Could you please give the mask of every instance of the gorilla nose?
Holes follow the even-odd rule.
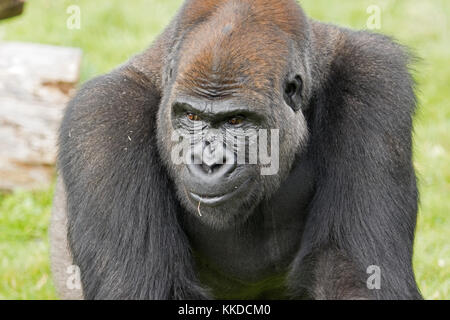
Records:
[[[188,166],[189,169],[192,174],[202,177],[219,178],[223,177],[227,174],[231,173],[236,167],[236,163],[234,153],[230,151],[225,147],[221,145],[214,145],[210,143],[206,143],[204,144],[199,144],[195,146],[191,154],[191,160]]]

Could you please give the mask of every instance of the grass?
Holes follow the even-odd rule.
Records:
[[[449,65],[450,41],[449,32],[450,2],[445,0],[362,0],[333,1],[325,0],[302,0],[302,4],[308,15],[316,19],[358,29],[366,28],[368,6],[374,4],[381,8],[381,32],[393,36],[410,47],[423,60],[415,65],[420,105],[415,122],[415,164],[419,178],[421,201],[415,246],[414,265],[420,289],[426,299],[450,299],[450,166],[450,90],[450,70]],[[19,18],[0,22],[0,39],[36,42],[58,45],[81,47],[84,53],[81,76],[82,83],[94,76],[108,71],[148,46],[168,22],[181,4],[181,0],[136,0],[128,2],[119,0],[58,0],[34,0],[27,3],[25,14]],[[0,195],[0,299],[52,299],[56,298],[49,270],[47,230],[51,207],[52,188],[37,192],[18,192]],[[71,5],[78,5],[81,9],[81,30],[71,30],[66,27],[67,9]]]

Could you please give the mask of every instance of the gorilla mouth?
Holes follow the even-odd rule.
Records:
[[[190,191],[187,192],[190,197],[194,202],[213,207],[216,206],[220,205],[226,202],[232,198],[236,195],[241,193],[243,189],[247,186],[251,179],[252,178],[248,178],[247,180],[243,182],[240,186],[236,186],[234,190],[228,193],[227,193],[220,195],[201,195],[194,192]]]
[[[216,196],[205,195],[201,195],[191,192],[189,192],[190,197],[196,202],[210,206],[216,206],[221,204],[225,202],[231,198],[235,192],[232,192],[224,195]]]

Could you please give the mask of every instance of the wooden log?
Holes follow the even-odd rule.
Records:
[[[81,61],[81,50],[74,48],[67,48],[28,43],[0,42],[0,190],[27,189],[33,189],[46,187],[51,183],[54,172],[53,166],[56,158],[56,145],[57,131],[65,105],[73,92],[78,81]]]
[[[20,15],[23,11],[24,5],[24,0],[0,0],[0,20]]]

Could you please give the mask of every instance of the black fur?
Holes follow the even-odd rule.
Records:
[[[343,259],[347,261],[336,275],[338,281],[356,271],[360,280],[367,278],[366,269],[369,265],[381,266],[382,290],[373,290],[369,298],[390,299],[403,299],[420,298],[411,264],[418,196],[411,154],[412,117],[416,103],[413,91],[413,81],[407,71],[408,58],[402,48],[383,36],[360,32],[344,31],[348,37],[343,46],[343,54],[337,57],[330,67],[331,71],[326,82],[315,95],[311,107],[314,111],[309,121],[311,133],[310,152],[316,164],[316,191],[310,205],[300,252],[295,261],[291,279],[294,288],[307,291],[312,297],[317,289],[328,291],[332,280],[319,271],[321,262],[329,269],[336,268]],[[365,282],[348,290],[357,292],[353,297],[368,297],[358,292],[365,286]],[[310,284],[305,286],[296,278],[300,273]],[[333,293],[324,297],[339,297]],[[329,252],[334,252],[334,259]]]
[[[299,219],[305,219],[300,243],[295,244],[298,249],[292,262],[286,282],[289,298],[346,299],[404,299],[421,298],[415,282],[411,263],[418,198],[411,149],[412,117],[416,103],[411,76],[408,71],[409,60],[403,48],[384,36],[347,30],[310,21],[310,79],[302,79],[311,91],[307,101],[302,101],[309,131],[308,146],[299,156],[313,164],[311,193],[306,208],[296,207]],[[174,184],[158,148],[156,117],[169,75],[164,75],[164,62],[176,68],[179,44],[183,39],[180,23],[186,13],[182,9],[176,20],[149,50],[113,72],[94,79],[85,84],[71,102],[64,117],[59,138],[59,166],[67,191],[69,228],[68,235],[74,263],[80,266],[85,299],[191,299],[214,298],[213,294],[198,279],[190,242],[180,221],[187,214],[176,195]],[[381,266],[381,290],[368,290],[366,286],[366,268],[370,265]],[[202,24],[203,18],[190,23]],[[194,27],[190,24],[185,34]],[[289,192],[296,192],[294,185]]]

